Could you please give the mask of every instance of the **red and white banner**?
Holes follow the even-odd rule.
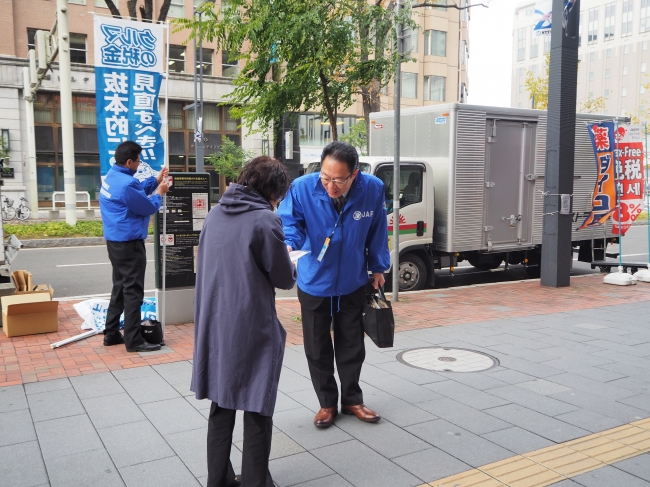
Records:
[[[612,214],[613,222],[613,233],[624,235],[634,221],[643,210],[644,186],[644,179],[643,129],[642,125],[622,124],[616,129],[616,147],[615,151],[616,159],[617,189],[620,202],[620,222],[618,209]]]

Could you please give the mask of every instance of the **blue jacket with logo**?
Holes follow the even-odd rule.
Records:
[[[106,240],[120,242],[147,238],[150,216],[158,211],[162,203],[162,197],[157,194],[151,195],[158,185],[155,177],[151,177],[142,182],[134,177],[135,172],[127,168],[115,164],[110,169],[102,184],[99,200],[103,224],[104,237]]]
[[[313,173],[296,179],[279,207],[278,212],[282,220],[286,244],[297,250],[307,250],[311,252],[298,260],[298,286],[306,293],[321,297],[339,296],[351,293],[367,283],[369,279],[368,272],[383,272],[390,267],[386,213],[384,207],[384,183],[374,176],[359,172],[348,194],[348,199],[342,211],[341,218],[322,261],[317,260],[326,238],[330,235],[339,215],[319,178],[320,173]]]

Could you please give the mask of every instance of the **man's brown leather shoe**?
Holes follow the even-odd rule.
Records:
[[[333,424],[334,417],[338,414],[338,410],[336,406],[335,407],[321,408],[314,418],[314,426],[321,428],[327,428]]]
[[[380,415],[368,408],[363,404],[358,404],[360,405],[348,406],[342,405],[341,412],[347,415],[354,415],[362,421],[367,422],[373,423],[377,422],[381,419]]]

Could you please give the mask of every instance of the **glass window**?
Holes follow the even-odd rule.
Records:
[[[517,61],[521,61],[525,60],[526,35],[528,30],[525,26],[524,28],[518,29],[518,42],[517,57]]]
[[[610,91],[609,89],[605,89],[604,92],[604,96],[607,97],[609,96]]]
[[[610,69],[608,69],[610,68],[606,69],[605,74],[605,78],[610,78]]]
[[[623,48],[624,54],[629,54],[630,50],[630,46],[631,45],[628,44],[624,45],[624,50]]]
[[[550,53],[551,45],[551,37],[550,35],[546,35],[545,37],[544,35],[544,54],[546,54]]]
[[[412,73],[402,72],[402,78],[401,97],[404,98],[417,99],[417,79],[418,75],[416,73]]]
[[[300,142],[300,146],[312,146],[321,147],[330,142],[330,125],[327,119],[318,114],[300,114],[298,117],[298,127]],[[350,128],[359,121],[356,116],[341,115],[337,115],[337,129],[340,135],[344,133],[349,133]]]
[[[533,59],[538,57],[539,45],[539,39],[536,35],[535,37],[531,39],[530,54],[530,58]]]
[[[632,35],[633,11],[633,0],[623,0],[622,21],[622,27],[621,36],[624,37]]]
[[[70,33],[70,56],[71,62],[86,64],[86,35],[80,34],[76,34]]]
[[[624,97],[627,96],[627,90],[624,86],[624,88],[622,88],[621,95],[622,96]]]
[[[613,2],[605,5],[605,23],[604,40],[606,41],[614,39],[615,29],[615,18],[616,4],[617,3]]]
[[[418,53],[418,48],[419,30],[417,28],[413,30],[407,29],[404,34],[405,36],[403,48],[405,53],[409,52],[414,53]]]
[[[400,165],[400,186],[399,190],[400,198],[400,207],[403,207],[418,203],[422,201],[423,185],[423,168],[420,166]],[[385,202],[388,215],[393,212],[393,191],[394,185],[392,165],[383,164],[377,169],[376,176],[384,182]]]
[[[611,58],[612,50],[613,49],[609,48],[606,51],[606,56],[607,58]]]
[[[39,163],[37,166],[37,179],[38,201],[52,201],[52,194],[56,189],[55,167],[54,163],[46,164]],[[54,154],[49,154],[50,157],[44,157],[44,159],[49,159],[54,160]],[[43,158],[43,154],[39,154],[38,159]]]
[[[519,88],[519,93],[523,93],[523,86],[521,83],[518,88]]]
[[[588,100],[592,100],[593,98],[593,92],[589,92],[588,95]]]
[[[215,104],[204,104],[203,115],[204,118],[203,123],[203,127],[204,131],[220,131],[220,118],[221,108]]]
[[[593,72],[589,72],[589,81],[593,81],[594,79],[594,72],[592,71]]]
[[[185,13],[184,0],[171,0],[171,1],[168,13],[168,17],[179,18],[185,18]]]
[[[223,50],[222,53],[222,76],[232,78],[236,77],[239,73],[239,65],[237,60],[231,60],[230,52]]]
[[[225,129],[225,131],[238,131],[238,125],[240,124],[240,120],[231,117],[230,112],[228,107],[224,107]]]
[[[426,30],[424,37],[424,55],[432,55],[446,57],[446,32],[442,31],[434,30]]]
[[[445,87],[446,79],[445,77],[431,76],[424,76],[424,100],[435,101],[445,101]]]
[[[648,65],[644,62],[645,63],[641,63],[641,72],[646,72],[647,66]]]
[[[95,96],[86,96],[72,95],[73,124],[87,125],[96,126],[96,113]],[[61,114],[60,95],[54,95],[55,119],[56,123],[61,123]]]
[[[523,76],[524,74],[524,69],[525,68],[521,67],[519,69],[519,76]]]
[[[168,111],[168,123],[170,129],[183,129],[183,102],[174,102],[170,101]]]
[[[27,31],[27,35],[28,39],[27,44],[28,42],[28,50],[35,49],[35,39],[36,31],[39,29],[28,28]]]
[[[590,9],[589,8],[588,15],[589,20],[588,25],[588,44],[592,44],[597,42],[598,26],[598,7]]]
[[[537,70],[537,65],[533,65],[532,68],[532,73],[535,74],[536,74]]]
[[[647,40],[644,40],[642,43],[642,50],[645,51],[648,49],[648,44]]]
[[[623,66],[623,76],[628,75],[628,66]]]
[[[447,9],[445,7],[431,6],[426,6],[425,9],[428,10],[434,9],[439,10],[445,11],[446,13]],[[446,0],[434,0],[427,3],[435,4],[446,5]]]
[[[203,75],[212,76],[213,74],[213,55],[214,51],[210,49],[203,48],[202,53],[202,63],[201,62],[200,50],[197,49],[195,55],[196,55],[195,59],[197,60],[196,65],[197,70],[197,74],[199,74],[201,65],[202,64],[203,74]]]
[[[168,63],[170,72],[185,73],[185,47],[183,46],[169,45],[169,58]]]
[[[642,84],[640,87],[640,94],[644,94],[645,92],[645,88]]]
[[[591,52],[590,55],[590,61],[595,61],[596,57],[596,53],[595,52]]]
[[[34,102],[34,116],[35,122],[42,123],[52,123],[53,119],[52,112],[52,104],[50,95],[40,93],[36,95]]]

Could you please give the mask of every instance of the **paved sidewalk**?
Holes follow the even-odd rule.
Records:
[[[410,294],[395,306],[399,332],[393,349],[379,350],[369,341],[362,377],[365,402],[384,417],[378,424],[365,424],[352,417],[338,415],[334,427],[318,431],[311,423],[318,404],[309,379],[298,322],[291,319],[299,314],[296,301],[278,301],[278,310],[295,344],[287,347],[275,414],[271,472],[279,486],[324,487],[415,487],[423,484],[469,486],[650,486],[650,421],[650,364],[650,284],[619,288],[603,285],[601,275],[574,279],[571,289],[542,289],[536,281]],[[205,439],[209,402],[195,400],[188,389],[191,370],[191,325],[169,328],[168,343],[174,352],[140,357],[104,348],[97,338],[68,348],[71,357],[48,356],[49,336],[23,340],[0,340],[3,367],[18,365],[18,372],[5,370],[4,387],[0,387],[0,486],[193,486],[206,484]],[[481,352],[498,360],[498,365],[481,372],[435,372],[409,366],[396,359],[404,351],[428,347],[460,348]],[[236,471],[241,465],[242,429],[238,421],[231,455]],[[76,321],[66,304],[61,313],[69,334],[75,331]],[[22,370],[25,366],[52,367],[42,374]],[[8,373],[19,374],[16,385],[10,385]]]

